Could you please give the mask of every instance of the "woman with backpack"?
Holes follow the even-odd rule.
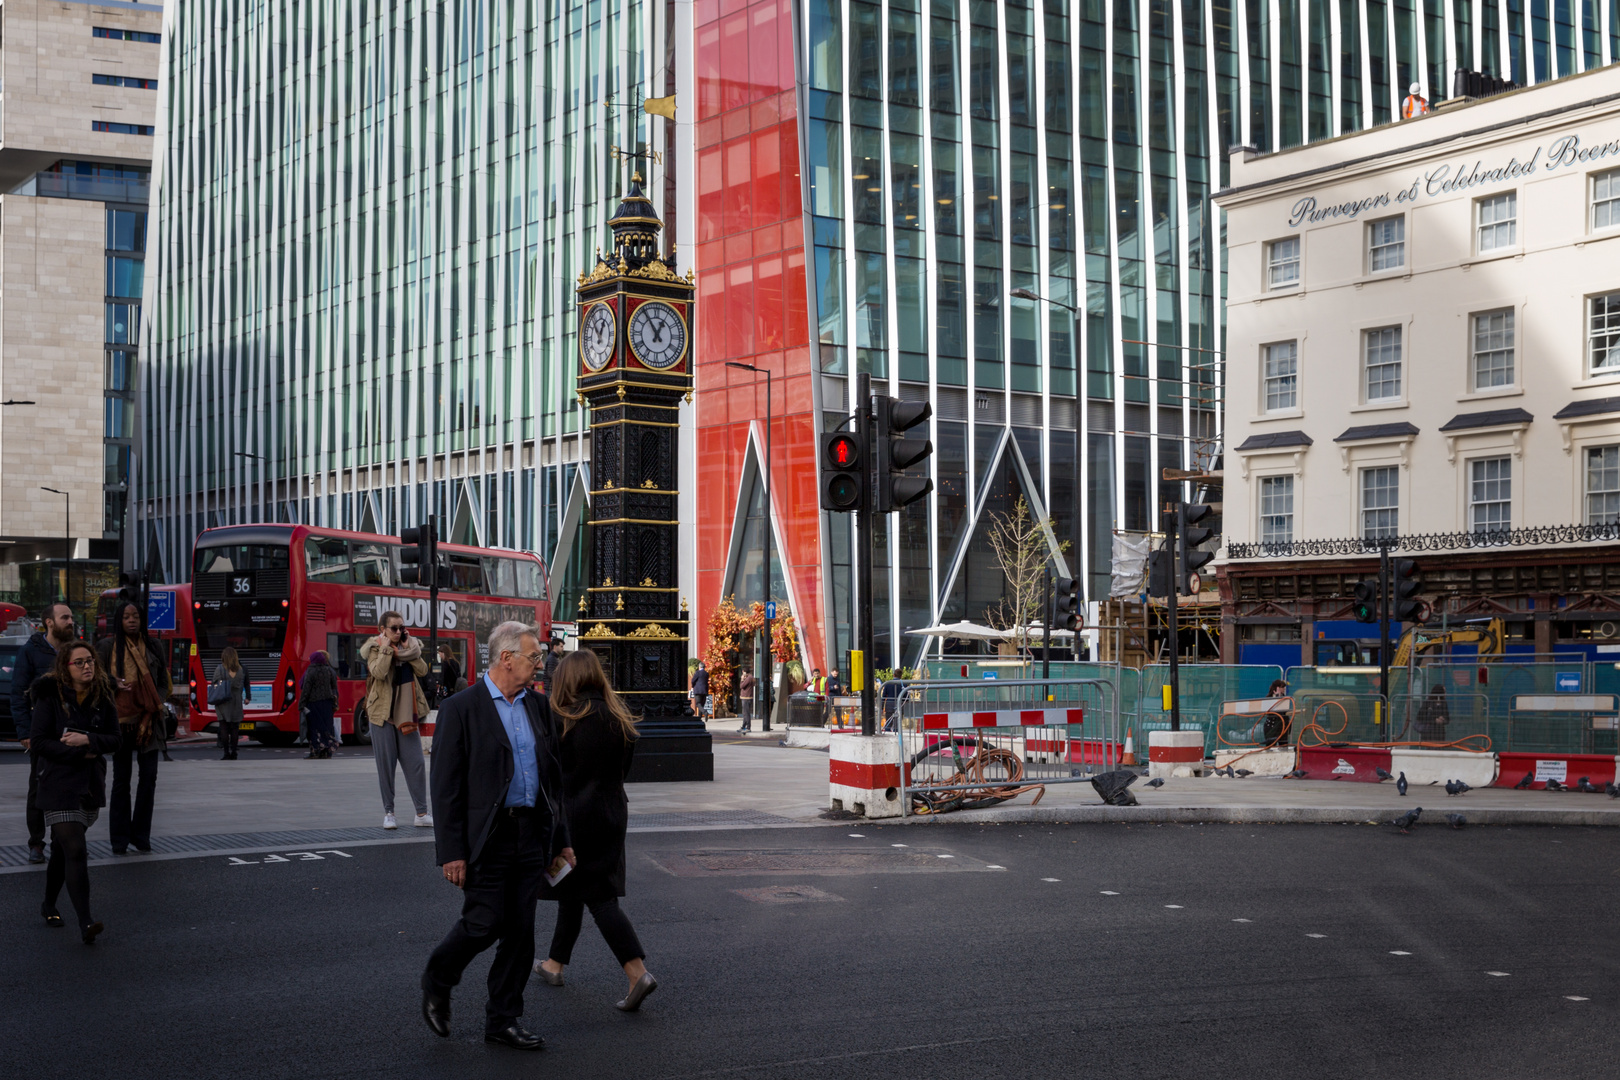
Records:
[[[212,675],[209,692],[209,703],[214,707],[218,723],[218,743],[222,751],[222,760],[237,760],[240,728],[244,716],[243,703],[248,694],[246,677],[235,649],[226,646]]]
[[[325,650],[318,650],[312,654],[301,684],[300,702],[306,713],[306,727],[309,750],[305,759],[329,759],[338,743],[334,730],[333,721],[338,695],[337,677]]]

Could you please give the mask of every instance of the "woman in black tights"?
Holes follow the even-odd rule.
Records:
[[[31,749],[38,761],[37,805],[51,831],[51,850],[46,876],[46,895],[41,911],[49,927],[61,927],[64,923],[55,905],[64,883],[78,918],[83,942],[91,945],[104,926],[91,918],[85,833],[105,804],[106,755],[121,745],[113,687],[95,652],[86,642],[78,641],[59,649],[54,669],[34,683]]]
[[[535,971],[550,985],[563,986],[563,969],[570,960],[586,906],[628,978],[628,993],[616,1006],[623,1011],[635,1011],[658,984],[644,964],[645,955],[634,928],[617,903],[625,893],[625,842],[629,812],[623,781],[629,769],[636,737],[635,720],[608,681],[595,652],[583,649],[567,655],[554,671],[549,708],[562,723],[561,753],[565,807],[578,865],[549,892],[559,903],[557,921],[547,960],[535,963]]]

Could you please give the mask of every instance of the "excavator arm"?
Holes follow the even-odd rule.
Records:
[[[1492,618],[1485,625],[1434,633],[1425,632],[1413,627],[1402,634],[1392,659],[1392,667],[1399,668],[1408,665],[1413,647],[1420,654],[1458,644],[1476,644],[1478,656],[1500,655],[1505,649],[1505,622],[1500,618]]]

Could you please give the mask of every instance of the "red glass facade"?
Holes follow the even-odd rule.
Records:
[[[811,354],[805,271],[805,242],[800,187],[791,0],[697,0],[694,9],[697,98],[697,424],[697,649],[707,647],[707,615],[723,598],[750,427],[755,424],[760,447],[765,443],[766,383],[761,375],[724,366],[729,360],[747,363],[773,373],[773,516],[777,524],[778,573],[789,581],[801,637],[815,664],[822,645],[822,600]]]

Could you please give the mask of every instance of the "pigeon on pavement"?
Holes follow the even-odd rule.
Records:
[[[1409,834],[1410,830],[1416,823],[1422,812],[1422,807],[1416,807],[1391,823],[1404,834]]]
[[[1237,770],[1236,775],[1240,778],[1252,775],[1252,770]]]
[[[1145,786],[1153,788],[1162,787],[1165,781],[1162,777],[1157,777],[1147,781]]]
[[[1515,790],[1520,790],[1529,789],[1534,781],[1534,771],[1527,773],[1515,786]]]
[[[1466,819],[1463,814],[1452,813],[1447,815],[1447,819],[1453,829],[1462,829],[1466,824]]]
[[[1380,781],[1384,781],[1393,779],[1392,775],[1387,771],[1382,768],[1375,768],[1375,773],[1378,777]]]
[[[1555,778],[1548,778],[1545,785],[1545,789],[1549,791],[1563,791],[1567,788]]]
[[[1403,770],[1399,775],[1396,783],[1398,794],[1403,797],[1407,795],[1408,783]]]
[[[1471,786],[1460,780],[1446,780],[1445,788],[1448,796],[1460,795],[1472,789]]]
[[[1302,779],[1308,776],[1308,771],[1302,768],[1298,768],[1286,774],[1284,778]]]
[[[1599,793],[1598,789],[1590,783],[1590,777],[1583,776],[1579,778],[1576,786],[1578,790],[1584,793]]]
[[[1605,792],[1612,798],[1620,798],[1620,787],[1617,787],[1615,783],[1611,781],[1606,783],[1605,788]]]

